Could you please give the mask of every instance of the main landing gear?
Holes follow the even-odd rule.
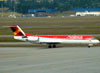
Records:
[[[50,44],[49,43],[48,48],[56,48],[56,44]]]

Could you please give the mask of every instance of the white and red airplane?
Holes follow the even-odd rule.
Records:
[[[99,43],[99,40],[95,39],[93,36],[85,35],[33,35],[22,32],[24,31],[17,25],[11,25],[10,27],[12,30],[14,34],[14,39],[25,41],[38,44],[47,44],[48,46],[48,48],[56,48],[56,44],[66,44],[64,43],[69,44],[88,44],[88,47],[90,47],[94,45],[95,44]]]

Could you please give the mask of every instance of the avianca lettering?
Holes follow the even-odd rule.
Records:
[[[83,36],[79,35],[81,36],[74,35],[70,35],[69,34],[68,39],[77,40],[75,39],[79,40],[82,40],[83,38]]]

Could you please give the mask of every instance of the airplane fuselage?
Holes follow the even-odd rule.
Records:
[[[93,36],[83,35],[33,35],[25,37],[21,36],[15,36],[14,38],[18,40],[27,41],[35,43],[48,44],[66,44],[64,43],[69,44],[95,44],[99,43],[99,40],[95,39]]]
[[[69,44],[88,44],[89,47],[93,45],[94,44],[100,43],[99,42],[99,40],[94,38],[93,36],[87,35],[33,35],[25,33],[24,32],[18,25],[11,25],[10,27],[12,30],[14,34],[14,39],[25,41],[38,44],[48,44],[49,46],[47,47],[51,48],[51,47],[55,48],[56,46],[56,44],[66,44],[64,43]]]

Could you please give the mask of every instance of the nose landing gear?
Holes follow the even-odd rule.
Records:
[[[88,47],[89,48],[93,46],[93,44],[89,44]]]

